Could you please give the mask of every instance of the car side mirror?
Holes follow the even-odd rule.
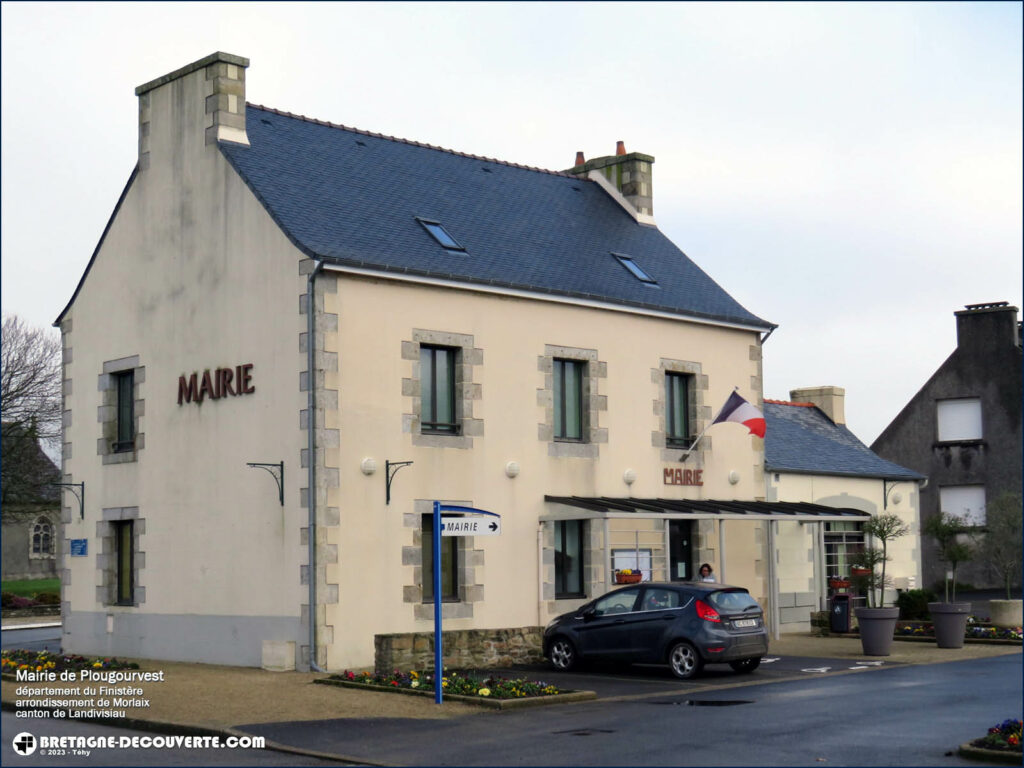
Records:
[[[596,612],[594,608],[589,608],[582,613],[582,617],[585,622],[592,621],[596,616]]]

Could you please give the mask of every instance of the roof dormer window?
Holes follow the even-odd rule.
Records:
[[[455,240],[439,222],[417,217],[417,220],[436,241],[444,248],[451,251],[465,251],[465,247]]]
[[[657,282],[645,271],[637,264],[633,258],[622,254],[612,253],[613,257],[635,277],[642,282],[649,285],[656,286]]]

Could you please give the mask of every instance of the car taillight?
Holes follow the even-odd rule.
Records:
[[[698,616],[702,619],[707,621],[720,623],[721,619],[718,613],[706,603],[703,601],[698,599],[696,602],[696,608]]]

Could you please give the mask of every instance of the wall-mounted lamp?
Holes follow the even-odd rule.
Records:
[[[360,469],[364,475],[373,475],[377,469],[377,461],[371,457],[366,457],[361,460]]]
[[[739,482],[740,478],[740,474],[735,470],[731,470],[728,475],[728,480],[730,484],[735,485]]]
[[[519,463],[515,461],[508,461],[505,466],[505,472],[506,476],[510,478],[514,478],[519,475],[521,469]]]
[[[623,476],[623,480],[627,486],[631,486],[635,481],[637,477],[636,471],[630,468],[624,471]]]

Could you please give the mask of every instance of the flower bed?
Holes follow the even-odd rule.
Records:
[[[464,673],[453,672],[445,674],[441,681],[445,700],[477,705],[502,710],[542,704],[554,704],[595,699],[597,695],[591,691],[566,691],[541,681],[529,681],[522,679],[510,679],[493,676],[480,678]],[[435,697],[433,672],[403,672],[396,670],[387,674],[348,671],[313,681],[320,684],[429,697]]]
[[[1022,723],[1021,719],[1008,719],[988,729],[987,735],[972,742],[971,745],[979,748],[1010,752],[1021,755]]]
[[[1022,638],[1022,627],[1005,628],[968,624],[965,630],[965,638],[972,639],[1006,640],[1020,642]],[[934,629],[932,624],[924,622],[902,622],[896,626],[896,637],[911,637],[934,638]]]
[[[138,664],[127,662],[113,657],[107,658],[89,658],[78,655],[55,654],[48,651],[33,651],[14,649],[0,651],[0,673],[13,675],[22,670],[35,672],[48,671],[60,672],[65,670],[78,671],[89,669],[118,670],[139,669]]]
[[[442,689],[444,693],[454,695],[492,697],[499,699],[509,699],[556,695],[562,692],[555,686],[539,681],[490,677],[480,679],[469,675],[452,672],[442,677]],[[387,688],[417,689],[427,691],[434,691],[435,677],[431,671],[422,673],[415,671],[403,672],[396,670],[388,674],[372,673],[367,672],[355,673],[347,670],[340,675],[333,675],[328,679],[340,680]]]

